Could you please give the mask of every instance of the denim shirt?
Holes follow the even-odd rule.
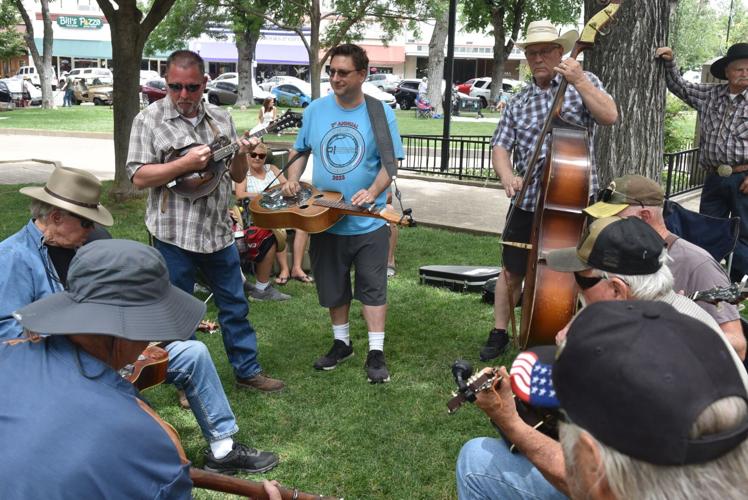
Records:
[[[176,447],[156,420],[142,409],[136,389],[109,366],[78,348],[63,336],[50,336],[37,343],[25,342],[15,345],[0,343],[0,373],[1,399],[11,404],[0,404],[0,442],[4,445],[0,458],[0,497],[4,500],[47,499],[100,499],[115,500],[152,499],[167,500],[192,498],[188,464],[182,464]]]
[[[62,291],[63,287],[51,262],[43,239],[43,235],[31,219],[25,227],[0,243],[0,340],[21,337],[23,333],[22,327],[12,316],[13,312],[49,294]]]

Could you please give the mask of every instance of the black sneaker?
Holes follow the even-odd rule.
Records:
[[[479,354],[481,361],[487,361],[498,357],[505,351],[509,343],[509,339],[506,331],[494,328],[490,332],[486,343],[481,350]]]
[[[386,365],[385,357],[383,351],[379,350],[370,350],[364,367],[366,369],[368,381],[371,383],[383,383],[391,381]]]
[[[347,346],[342,340],[335,339],[332,347],[327,354],[317,359],[314,363],[313,367],[318,370],[332,370],[336,368],[337,364],[353,356],[352,342]]]
[[[205,462],[204,469],[208,471],[213,472],[232,475],[238,472],[255,473],[262,473],[268,471],[273,468],[278,464],[279,460],[278,456],[271,452],[261,451],[248,447],[243,444],[235,442],[232,451],[223,458],[219,460],[214,457],[210,449],[205,449]]]

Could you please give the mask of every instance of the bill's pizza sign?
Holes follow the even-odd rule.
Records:
[[[103,25],[103,19],[95,17],[81,16],[65,16],[59,15],[56,20],[59,26],[64,28],[83,29],[100,29]]]

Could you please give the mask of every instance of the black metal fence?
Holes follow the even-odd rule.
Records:
[[[666,153],[664,156],[664,168],[662,174],[662,182],[665,188],[665,194],[668,198],[676,195],[696,190],[702,187],[706,173],[704,169],[699,166],[699,149],[697,148],[673,153]]]
[[[450,136],[449,141],[449,155],[450,159],[447,170],[441,170],[441,158],[443,138],[441,135],[401,135],[406,156],[399,166],[400,170],[439,175],[459,179],[483,179],[493,174],[491,163],[491,136]]]
[[[449,141],[449,161],[446,170],[442,170],[441,157],[443,137],[439,135],[401,135],[406,156],[399,166],[400,170],[460,179],[484,179],[488,177],[496,178],[491,165],[491,136],[450,136]],[[665,189],[666,198],[698,189],[704,184],[705,171],[698,166],[699,150],[697,148],[664,155],[664,168],[662,174],[662,183]]]

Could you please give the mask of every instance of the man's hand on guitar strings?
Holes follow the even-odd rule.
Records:
[[[239,146],[239,154],[245,155],[254,150],[261,141],[256,137],[249,137],[249,132],[245,131],[244,135],[238,140]]]
[[[476,399],[475,404],[499,426],[503,428],[521,420],[517,412],[511,387],[509,374],[503,365],[498,369],[500,378],[498,382],[489,390],[482,391],[476,394]],[[491,368],[484,368],[484,371]]]
[[[289,197],[295,196],[301,188],[300,182],[295,181],[287,181],[281,185],[281,191],[284,196]]]
[[[351,203],[366,209],[371,212],[377,207],[374,205],[376,198],[368,189],[361,189],[353,195],[351,199]]]

